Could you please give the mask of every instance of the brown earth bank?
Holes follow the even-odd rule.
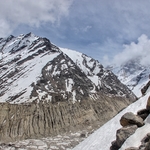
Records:
[[[73,132],[86,129],[95,129],[101,126],[113,117],[119,112],[130,104],[134,100],[127,99],[120,97],[112,97],[101,95],[96,101],[92,100],[84,100],[80,102],[74,102],[76,103],[68,102],[59,102],[54,104],[50,102],[34,102],[30,103],[20,104],[0,103],[0,141],[5,143],[12,142],[17,140],[32,139],[32,138],[36,139],[44,137],[49,137],[71,131]]]

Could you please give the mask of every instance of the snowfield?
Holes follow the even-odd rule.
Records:
[[[128,106],[127,108],[122,111],[112,119],[105,124],[92,134],[86,139],[74,148],[72,149],[75,150],[109,150],[111,145],[111,142],[115,140],[116,138],[116,131],[120,128],[121,128],[120,122],[119,122],[122,115],[123,115],[127,112],[132,112],[136,114],[138,110],[142,109],[146,107],[147,100],[150,94],[149,90],[146,95],[143,97],[142,97],[137,101]],[[141,139],[145,137],[146,135],[150,130],[150,116],[149,116],[146,121],[146,124],[142,127],[136,130],[135,134],[128,139],[124,144],[120,150],[125,150],[125,148],[128,148],[133,146],[138,147],[141,143],[140,144]],[[142,133],[144,134],[141,134]]]

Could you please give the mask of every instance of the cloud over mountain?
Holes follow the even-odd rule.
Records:
[[[132,42],[136,42],[137,38],[144,34],[150,37],[150,32],[149,28],[150,20],[150,10],[149,12],[150,5],[149,0],[142,1],[140,0],[132,0],[134,1],[126,0],[127,1],[119,0],[112,1],[110,0],[93,0],[95,1],[87,0],[78,1],[76,0],[44,0],[40,1],[18,0],[13,1],[11,0],[4,1],[0,1],[0,29],[0,37],[5,37],[11,34],[16,35],[32,32],[39,36],[46,37],[51,40],[55,44],[65,48],[74,49],[91,56],[100,61],[101,63],[106,64],[106,59],[108,55],[108,61],[112,60],[115,55],[123,50],[123,45],[126,44],[126,45]],[[105,57],[105,60],[102,58]]]
[[[138,59],[139,63],[143,65],[148,65],[150,64],[149,60],[150,56],[150,39],[144,34],[142,35],[138,38],[137,43],[133,42],[128,45],[124,45],[124,47],[123,51],[117,54],[114,58],[113,63],[117,64],[120,63],[118,64],[123,64],[129,61],[135,59],[133,60]]]

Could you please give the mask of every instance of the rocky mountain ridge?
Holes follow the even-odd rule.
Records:
[[[8,102],[17,103],[30,101],[39,100],[43,99],[53,101],[59,101],[59,99],[69,100],[70,99],[74,101],[89,97],[96,98],[96,94],[100,91],[109,94],[120,96],[131,96],[135,98],[131,91],[122,84],[111,71],[107,70],[97,61],[83,54],[79,53],[80,57],[75,60],[69,57],[69,51],[64,52],[60,49],[54,45],[50,43],[49,39],[38,37],[31,33],[25,35],[21,35],[17,37],[11,36],[5,39],[0,39],[0,50],[1,54],[0,67],[0,78],[1,92],[0,96],[1,98],[1,102],[7,101]]]

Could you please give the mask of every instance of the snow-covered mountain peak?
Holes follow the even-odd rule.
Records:
[[[11,49],[11,52],[15,52],[19,46],[19,48],[24,48],[28,46],[34,41],[38,39],[39,37],[34,35],[33,33],[29,33],[25,35],[24,34],[18,35],[20,36],[15,37],[12,35],[8,36],[10,37],[5,38],[1,38],[0,41],[0,51],[3,53],[10,52]]]
[[[101,69],[105,70],[103,66],[96,60],[95,60],[92,58],[82,53],[75,51],[63,48],[60,48],[61,50],[62,51],[72,59],[77,66],[83,70],[85,74],[89,76],[96,75],[100,72]]]
[[[0,50],[1,54],[0,65],[0,82],[1,94],[0,92],[1,102],[6,101],[15,103],[26,102],[30,102],[36,100],[43,100],[58,101],[61,99],[62,101],[66,100],[77,101],[90,98],[95,100],[99,98],[100,93],[104,93],[112,96],[117,95],[115,96],[131,97],[135,100],[135,96],[131,93],[129,89],[122,84],[120,82],[112,72],[106,69],[97,61],[89,57],[84,54],[66,49],[59,48],[51,43],[48,39],[39,37],[31,33],[25,35],[23,34],[16,37],[12,36],[12,35],[7,38],[0,38]]]
[[[137,59],[133,59],[119,66],[120,65],[115,65],[112,67],[107,67],[110,69],[117,75],[119,80],[124,84],[128,86],[137,96],[141,96],[140,92],[139,92],[145,84],[148,79],[149,79],[150,69],[149,65],[148,64],[142,65],[144,64],[141,64],[140,58],[135,58]]]

